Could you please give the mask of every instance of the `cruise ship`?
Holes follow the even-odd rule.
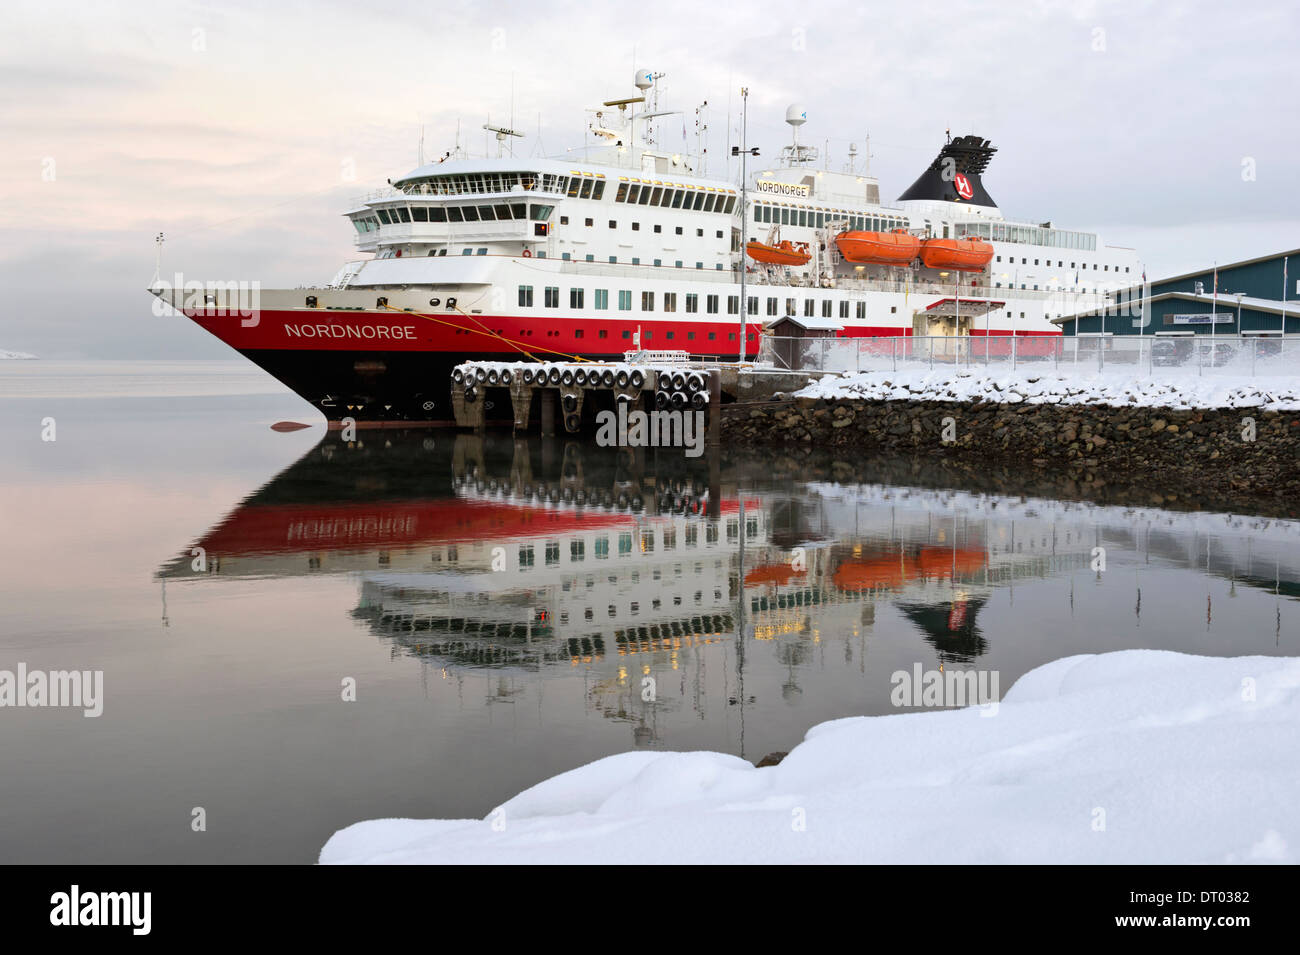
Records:
[[[867,155],[852,147],[839,171],[798,138],[807,113],[797,105],[786,111],[793,139],[765,169],[755,157],[742,182],[706,175],[703,138],[695,156],[663,148],[657,129],[671,113],[658,100],[659,73],[638,71],[633,94],[590,110],[589,135],[598,145],[581,159],[518,159],[501,146],[496,157],[472,158],[459,148],[396,179],[346,210],[361,259],[346,263],[326,286],[258,291],[254,309],[229,285],[153,287],[153,293],[294,390],[332,421],[403,424],[448,422],[451,416],[450,370],[465,360],[620,360],[630,351],[676,352],[698,359],[758,359],[764,339],[807,332],[842,337],[880,336],[1057,335],[1051,318],[1103,304],[1110,289],[1132,285],[1141,273],[1135,250],[1104,245],[1094,233],[1004,217],[983,180],[997,148],[978,135],[945,136],[933,161],[892,204],[884,204]],[[488,127],[504,145],[520,134],[503,127]]]

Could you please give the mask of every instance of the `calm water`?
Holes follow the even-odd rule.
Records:
[[[0,552],[0,668],[103,670],[104,715],[90,720],[74,709],[0,709],[0,862],[312,861],[333,830],[367,817],[482,816],[517,791],[556,773],[628,748],[713,749],[754,759],[795,746],[809,726],[834,717],[890,712],[890,674],[917,664],[997,671],[1003,692],[1025,670],[1064,655],[1142,646],[1220,655],[1300,653],[1300,524],[1293,521],[1054,499],[1052,493],[1008,494],[996,475],[964,488],[924,463],[724,454],[719,461],[450,434],[365,433],[352,446],[326,434],[303,404],[239,363],[65,365],[0,363],[0,470],[5,542]],[[268,428],[283,418],[312,422],[312,429],[283,435]],[[56,419],[56,441],[41,441],[44,418]],[[206,811],[207,831],[191,831],[194,808]]]

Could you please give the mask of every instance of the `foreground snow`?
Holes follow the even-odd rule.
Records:
[[[1295,862],[1300,844],[1300,658],[1208,658],[1158,651],[1134,650],[1065,658],[1035,669],[1018,680],[999,706],[838,720],[815,726],[780,765],[760,770],[740,758],[713,753],[626,752],[562,774],[521,793],[484,820],[374,820],[336,832],[321,851],[322,863],[710,863],[853,862],[941,863],[1166,863]]]
[[[1029,367],[1015,370],[935,369],[918,368],[870,372],[824,377],[796,393],[800,396],[835,399],[1020,402],[1054,404],[1097,404],[1115,406],[1199,409],[1250,407],[1266,410],[1300,410],[1300,376],[1196,375],[1194,371],[1172,369],[1156,379],[1140,378],[1117,371],[1100,375],[1079,375]]]

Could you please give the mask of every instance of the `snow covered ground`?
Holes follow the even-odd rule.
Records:
[[[997,706],[835,720],[815,727],[779,765],[759,770],[741,758],[714,753],[630,752],[606,758],[540,783],[509,801],[484,820],[373,820],[338,831],[321,850],[321,863],[761,863],[850,862],[942,863],[1295,863],[1300,847],[1300,658],[1209,658],[1159,651],[1131,650],[1058,659],[1021,677]]]
[[[1004,403],[1085,404],[1182,409],[1255,408],[1266,410],[1300,410],[1300,376],[1197,376],[1194,371],[1171,369],[1164,377],[1152,378],[1114,372],[1088,375],[1028,368],[987,371],[978,368],[958,369],[950,368],[916,368],[827,376],[801,390],[797,395],[835,399],[967,401],[983,400]]]
[[[0,349],[0,360],[27,360],[36,359],[37,356],[28,353],[8,351]]]

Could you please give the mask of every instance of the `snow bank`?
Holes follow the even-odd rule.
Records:
[[[836,720],[816,726],[778,766],[760,769],[736,757],[712,753],[631,752],[607,758],[545,781],[510,800],[484,820],[374,820],[340,830],[322,848],[321,863],[790,863],[807,862],[986,863],[1168,863],[1295,862],[1300,841],[1300,771],[1295,742],[1300,736],[1300,658],[1209,658],[1158,651],[1133,650],[1065,658],[1038,668],[1019,679],[999,706]]]
[[[1267,376],[1205,375],[1173,370],[1158,378],[1141,378],[1118,372],[1087,376],[1031,368],[990,372],[977,369],[915,369],[870,372],[824,377],[798,392],[798,396],[834,399],[905,400],[1055,404],[1083,404],[1181,409],[1256,408],[1267,410],[1300,410],[1300,376]]]

